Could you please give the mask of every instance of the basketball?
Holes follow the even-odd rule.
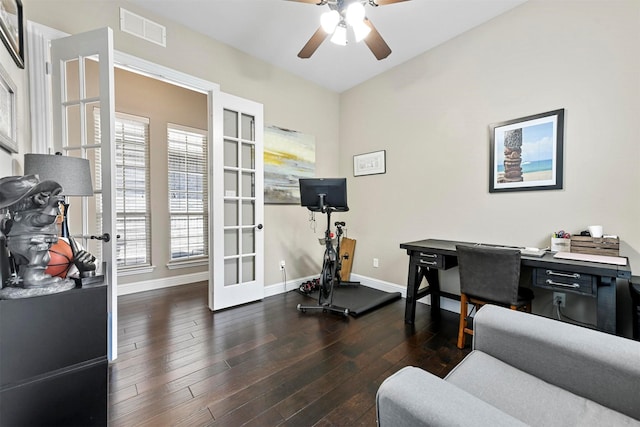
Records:
[[[57,276],[62,278],[66,277],[70,267],[72,266],[73,256],[72,250],[69,244],[66,240],[60,239],[50,247],[49,252],[50,260],[47,268],[44,273],[53,276]]]

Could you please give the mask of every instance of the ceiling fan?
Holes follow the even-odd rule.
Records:
[[[365,17],[365,3],[374,7],[401,2],[410,0],[288,0],[298,2],[314,4],[320,6],[328,5],[330,10],[321,15],[321,25],[311,37],[298,54],[299,58],[310,58],[320,45],[330,36],[333,43],[341,45],[347,45],[347,28],[350,27],[353,31],[357,42],[363,40],[378,60],[382,60],[391,54],[391,49],[371,22]]]

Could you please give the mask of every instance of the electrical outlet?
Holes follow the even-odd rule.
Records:
[[[379,266],[379,259],[377,258],[373,258],[373,266],[374,268],[378,268]]]
[[[279,268],[280,266],[280,270],[284,270],[285,268],[285,260],[281,260],[280,263]]]
[[[566,301],[566,294],[564,293],[558,292],[554,292],[553,295],[553,306],[558,305],[561,307],[565,307]]]

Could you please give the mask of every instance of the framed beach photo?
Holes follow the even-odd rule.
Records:
[[[552,111],[490,125],[490,178],[489,193],[500,192],[536,190],[554,190],[563,188],[563,153],[564,109]]]

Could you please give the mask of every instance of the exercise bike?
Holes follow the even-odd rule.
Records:
[[[336,246],[334,247],[331,229],[331,216],[332,212],[340,211],[344,212],[349,210],[346,204],[346,179],[300,179],[301,199],[301,204],[313,212],[321,212],[327,215],[327,227],[325,231],[324,241],[325,249],[320,280],[320,286],[317,305],[306,305],[298,304],[297,309],[302,312],[309,310],[321,310],[325,312],[333,312],[348,316],[350,312],[348,308],[333,305],[334,289],[339,286],[358,286],[359,282],[342,282],[340,276],[342,265],[342,260],[340,256],[340,245],[345,223],[341,221],[335,222],[336,232],[335,238]]]
[[[348,308],[340,307],[333,304],[334,287],[339,286],[341,281],[340,274],[342,261],[339,255],[341,237],[343,233],[344,222],[335,222],[337,244],[334,248],[331,227],[331,212],[336,210],[328,206],[325,212],[327,215],[327,227],[324,240],[325,244],[325,251],[323,257],[323,261],[322,270],[320,276],[320,286],[318,298],[318,305],[312,306],[298,304],[297,309],[303,312],[313,309],[334,312],[347,316],[350,314]]]

